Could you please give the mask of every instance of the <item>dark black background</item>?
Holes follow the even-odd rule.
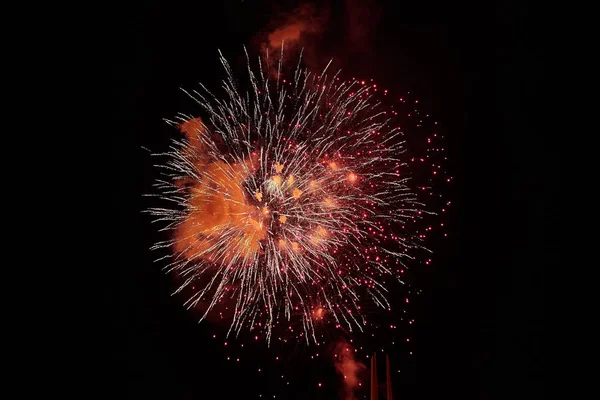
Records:
[[[448,239],[431,274],[419,284],[424,292],[414,310],[419,322],[414,333],[418,354],[411,362],[401,366],[407,376],[395,390],[397,399],[459,398],[543,398],[542,321],[544,310],[542,270],[548,259],[545,249],[544,184],[550,178],[542,157],[545,151],[537,127],[540,114],[533,104],[542,81],[541,44],[532,7],[526,2],[423,1],[407,2],[379,1],[382,13],[368,61],[341,66],[351,74],[371,76],[398,92],[412,90],[422,101],[424,107],[441,122],[449,144],[450,170],[456,181],[448,197],[454,202]],[[174,299],[169,296],[170,285],[147,249],[156,237],[140,210],[147,205],[141,197],[154,177],[143,147],[163,149],[174,132],[160,121],[179,111],[193,111],[193,106],[179,91],[179,87],[193,87],[200,80],[220,78],[216,48],[233,57],[270,21],[271,1],[198,1],[193,2],[173,1],[150,1],[112,7],[112,17],[104,27],[111,51],[115,128],[112,135],[120,185],[114,199],[121,218],[119,259],[115,290],[109,292],[111,303],[117,305],[110,345],[111,360],[106,367],[105,381],[118,398],[210,399],[257,398],[253,375],[222,363],[222,354]],[[325,398],[324,392],[312,393],[308,388],[301,398]]]

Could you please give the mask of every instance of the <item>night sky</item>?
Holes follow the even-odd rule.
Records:
[[[372,77],[395,93],[410,92],[420,100],[420,108],[436,118],[447,141],[448,171],[455,179],[443,195],[454,204],[448,217],[448,238],[429,243],[435,252],[432,267],[413,276],[413,284],[423,291],[406,310],[416,321],[410,332],[412,357],[407,357],[405,347],[392,354],[395,399],[459,398],[463,399],[544,398],[541,345],[544,308],[542,266],[547,262],[544,188],[548,179],[542,161],[544,151],[537,128],[538,113],[533,105],[543,74],[538,34],[526,2],[434,2],[368,1],[376,6],[364,17],[376,26],[360,45],[349,49],[344,22],[345,8],[351,2],[329,1],[329,22],[311,46],[317,46],[310,57],[315,65],[333,58],[346,77]],[[310,359],[318,350],[295,346],[293,354],[274,361],[277,350],[251,343],[236,351],[226,347],[223,338],[211,339],[216,329],[183,309],[180,298],[170,296],[174,286],[148,249],[158,239],[149,217],[140,212],[151,204],[141,194],[150,192],[156,173],[145,149],[164,150],[176,132],[162,121],[178,112],[197,112],[193,104],[178,88],[194,88],[199,81],[215,84],[222,77],[216,49],[235,62],[245,43],[251,50],[276,17],[294,8],[298,2],[290,1],[238,0],[184,2],[175,0],[138,2],[112,9],[114,20],[106,24],[112,55],[114,131],[111,135],[120,186],[114,198],[121,217],[119,261],[114,266],[115,287],[108,295],[117,308],[113,314],[108,384],[117,398],[213,399],[264,399],[339,399],[336,375],[330,362]],[[240,346],[244,341],[229,340],[228,346]]]

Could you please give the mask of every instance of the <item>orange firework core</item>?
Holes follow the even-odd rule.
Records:
[[[263,189],[256,189],[250,193],[246,193],[245,182],[255,171],[253,166],[258,164],[258,156],[254,155],[250,158],[233,163],[213,159],[208,156],[208,150],[202,137],[206,133],[204,125],[200,119],[196,118],[182,123],[179,127],[186,137],[192,152],[191,159],[199,173],[197,178],[188,178],[179,182],[189,188],[189,194],[187,214],[175,230],[174,250],[191,260],[205,260],[220,264],[241,261],[241,265],[257,257],[262,247],[261,241],[267,239],[272,213],[269,208],[269,200],[274,192],[278,196],[288,196],[296,201],[301,201],[304,192],[296,186],[304,182],[291,175],[281,175],[285,166],[278,162],[274,165],[275,175],[271,175]],[[322,226],[313,226],[307,234],[307,239],[314,245],[321,247],[326,244],[330,233]],[[275,238],[279,249],[286,252],[297,252],[301,250],[299,242]],[[291,218],[276,211],[274,215],[280,227],[289,224]],[[328,197],[323,200],[323,205],[329,209],[335,208],[336,202]],[[308,190],[313,191],[320,187],[316,181],[311,179]],[[340,168],[334,161],[328,164],[333,171]],[[349,181],[354,182],[357,176],[350,173]]]
[[[175,249],[189,258],[198,257],[215,261],[216,257],[226,262],[230,261],[236,253],[249,257],[258,252],[260,248],[259,242],[266,237],[265,220],[269,218],[269,213],[247,203],[242,184],[250,172],[252,163],[250,159],[244,164],[230,164],[223,162],[213,162],[207,163],[200,156],[196,166],[204,172],[201,179],[206,179],[210,181],[192,181],[189,214],[175,232]],[[190,142],[196,144],[196,148],[202,154],[201,141],[196,137],[202,130],[201,120],[193,119],[179,126]],[[234,240],[221,241],[222,233],[226,230],[233,230],[238,233]],[[262,193],[256,193],[255,196],[259,202],[262,198]]]

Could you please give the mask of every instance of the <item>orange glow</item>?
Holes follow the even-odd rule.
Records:
[[[357,177],[354,173],[350,173],[348,176],[348,180],[352,183],[356,182],[357,178]]]
[[[281,180],[282,182],[281,176],[277,175],[276,175],[272,177],[273,182],[277,184],[277,185],[281,185]]]
[[[191,210],[175,231],[175,250],[182,252],[184,256],[190,259],[197,258],[212,260],[219,258],[228,263],[234,254],[242,251],[249,255],[260,251],[259,241],[266,238],[267,233],[264,221],[269,218],[269,214],[262,213],[254,206],[247,204],[243,189],[243,183],[250,171],[252,165],[256,165],[257,160],[248,160],[243,164],[229,164],[221,161],[215,162],[207,162],[205,157],[199,154],[197,167],[205,172],[206,179],[211,179],[212,190],[207,190],[206,182],[190,180],[185,183],[192,183],[189,205]],[[181,125],[180,128],[190,139],[202,125],[200,119],[193,119]],[[232,240],[220,242],[221,232],[233,228],[238,233]],[[258,192],[254,196],[260,201],[262,197],[262,193]],[[215,249],[209,250],[218,243]]]
[[[294,178],[291,174],[288,178],[287,183],[288,181],[288,185],[292,185],[294,182]]]
[[[335,171],[336,170],[338,169],[338,166],[336,162],[330,162],[329,165],[330,168]]]
[[[278,162],[277,162],[275,166],[276,172],[278,174],[280,174],[281,173],[283,169],[283,165]]]
[[[281,215],[279,218],[279,220],[281,223],[285,223],[287,221],[287,217],[285,215]]]
[[[323,316],[324,312],[323,308],[318,308],[315,312],[315,317],[318,319],[323,319]]]
[[[315,231],[311,239],[313,243],[317,244],[318,243],[322,242],[328,235],[328,233],[326,229],[322,227],[318,227]]]
[[[293,194],[294,198],[299,198],[303,192],[300,189],[296,188],[295,190],[294,188]]]
[[[179,130],[183,133],[190,144],[189,146],[199,150],[203,150],[206,146],[199,140],[198,136],[205,132],[205,128],[200,118],[195,118],[184,122],[178,126]]]

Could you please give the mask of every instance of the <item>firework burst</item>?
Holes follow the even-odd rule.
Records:
[[[203,320],[224,301],[231,305],[231,332],[240,333],[244,327],[264,332],[268,342],[278,322],[302,323],[301,336],[316,341],[315,328],[318,321],[327,319],[350,330],[363,328],[365,320],[361,307],[369,303],[388,309],[387,290],[381,282],[385,276],[401,278],[399,272],[415,249],[422,248],[421,239],[409,226],[426,212],[409,185],[409,164],[405,158],[401,129],[390,124],[391,117],[360,82],[341,82],[337,74],[313,74],[298,65],[288,80],[283,77],[280,59],[275,79],[266,76],[267,69],[259,59],[257,71],[253,71],[247,54],[248,90],[242,90],[226,60],[220,57],[226,73],[222,96],[216,96],[203,86],[200,91],[185,92],[201,106],[202,118],[182,115],[168,122],[185,133],[185,140],[175,141],[168,152],[157,155],[167,159],[159,165],[163,173],[154,186],[166,205],[148,210],[170,235],[169,239],[156,244],[153,249],[168,249],[165,259],[166,269],[183,279],[178,291],[191,293],[186,305],[193,307],[203,304]]]

